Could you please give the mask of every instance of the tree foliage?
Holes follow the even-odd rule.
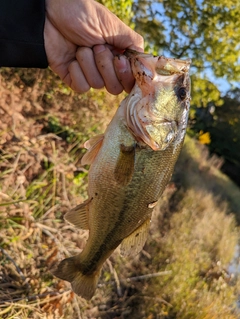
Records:
[[[213,72],[216,77],[224,77],[230,81],[236,81],[240,79],[240,67],[239,63],[240,53],[238,52],[240,48],[240,20],[239,18],[240,4],[239,0],[225,0],[221,1],[213,0],[160,0],[156,1],[152,0],[139,0],[134,3],[134,21],[136,25],[136,30],[143,35],[148,42],[149,46],[158,52],[170,55],[177,58],[187,58],[189,57],[193,59],[193,66],[198,73],[210,68]]]

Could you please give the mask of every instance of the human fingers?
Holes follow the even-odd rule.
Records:
[[[143,37],[126,25],[121,21],[120,21],[118,25],[119,30],[118,30],[116,35],[110,36],[107,39],[107,43],[115,47],[117,47],[121,49],[125,49],[127,48],[135,50],[139,52],[143,52],[144,50],[144,42]]]
[[[114,57],[114,68],[119,81],[127,93],[130,93],[131,89],[132,89],[135,82],[135,80],[133,76],[130,64],[126,56],[122,55],[119,55]]]
[[[104,81],[102,78],[101,74],[100,74],[96,65],[93,52],[91,48],[85,47],[81,47],[77,49],[76,58],[87,81],[91,88],[100,89],[104,87]]]
[[[116,95],[121,93],[123,91],[123,87],[117,77],[113,64],[113,59],[114,57],[112,53],[108,47],[104,45],[97,45],[93,47],[95,62],[99,72],[104,80],[105,86],[109,93]]]
[[[90,86],[86,79],[84,74],[77,60],[75,60],[71,62],[68,68],[69,74],[68,73],[68,78],[70,77],[71,80],[68,79],[67,84],[75,91],[79,93],[83,93],[87,92],[90,88]],[[66,82],[64,79],[62,80],[65,82]]]

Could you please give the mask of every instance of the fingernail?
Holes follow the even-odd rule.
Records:
[[[117,67],[119,73],[123,73],[127,71],[127,58],[124,56],[118,56],[118,57],[115,61],[115,63]]]
[[[95,45],[93,48],[94,53],[97,54],[102,52],[106,50],[104,49],[106,49],[104,45]]]

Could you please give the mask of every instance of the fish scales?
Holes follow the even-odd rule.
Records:
[[[130,95],[123,100],[104,134],[89,140],[86,144],[88,151],[82,160],[82,164],[90,164],[88,187],[88,200],[67,213],[66,220],[81,228],[89,229],[89,238],[83,250],[79,255],[65,259],[52,272],[58,277],[71,282],[73,290],[79,295],[87,299],[91,298],[94,294],[103,263],[121,243],[122,255],[134,255],[141,250],[146,240],[153,209],[171,177],[175,163],[181,150],[186,130],[190,97],[190,86],[188,73],[190,62],[162,57],[154,57],[150,55],[136,52],[128,51],[128,53],[136,83]]]

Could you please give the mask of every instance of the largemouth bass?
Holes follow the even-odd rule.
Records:
[[[181,150],[187,126],[190,101],[190,84],[189,75],[190,59],[186,61],[162,57],[155,57],[151,55],[128,50],[126,54],[129,58],[136,83],[130,94],[123,100],[104,134],[95,137],[84,143],[88,150],[82,159],[82,164],[90,164],[88,187],[88,199],[65,215],[65,219],[80,228],[89,230],[89,238],[82,252],[78,255],[63,260],[53,271],[54,275],[71,283],[74,292],[86,299],[91,299],[94,294],[103,264],[116,248],[121,244],[121,254],[132,256],[140,252],[147,238],[152,212],[171,177],[175,163]]]

